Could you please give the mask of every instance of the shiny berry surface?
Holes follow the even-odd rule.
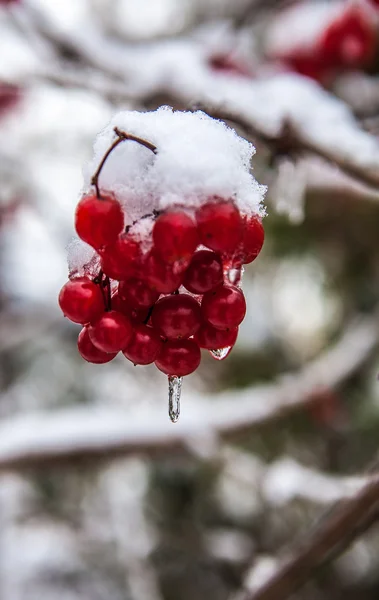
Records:
[[[201,312],[199,304],[194,298],[187,294],[178,294],[167,296],[159,300],[154,307],[152,314],[152,323],[155,329],[164,337],[169,339],[182,338],[187,338],[193,335],[199,328],[201,324]]]
[[[133,328],[130,319],[125,315],[114,310],[105,313],[98,319],[89,325],[89,335],[92,342],[97,348],[105,352],[117,352],[124,349],[132,336]]]
[[[183,340],[168,340],[162,344],[162,348],[155,364],[159,370],[168,375],[185,376],[195,371],[199,366],[201,359],[201,354],[200,349],[196,342],[189,339]]]
[[[139,244],[130,235],[122,235],[113,243],[105,247],[101,252],[101,267],[104,273],[111,278],[119,281],[130,277],[134,274],[140,263],[141,257]]]
[[[156,252],[164,262],[171,263],[178,261],[189,261],[195,250],[198,244],[198,236],[196,224],[193,219],[184,212],[171,210],[166,212],[158,217],[154,225],[153,232],[153,238],[154,248]]]
[[[141,323],[145,322],[149,315],[149,308],[144,308],[136,309],[129,305],[124,299],[119,296],[118,291],[112,296],[111,303],[112,310],[120,312],[125,315],[134,323]]]
[[[262,248],[264,241],[264,229],[260,218],[256,216],[245,217],[243,234],[241,246],[241,252],[244,265],[253,262],[259,254]]]
[[[114,242],[123,229],[124,225],[124,217],[122,209],[118,201],[112,195],[103,195],[101,199],[97,198],[95,194],[88,194],[81,199],[77,206],[75,216],[75,226],[78,236],[87,243],[97,249]]]
[[[246,312],[246,304],[244,296],[240,289],[231,285],[223,285],[204,295],[202,301],[201,308],[204,319],[216,328],[223,330],[237,327],[244,319]]]
[[[144,279],[149,286],[150,287],[157,292],[167,294],[173,292],[179,288],[183,279],[183,272],[176,272],[176,265],[171,265],[163,262],[157,254],[153,251],[151,251],[143,263],[143,275]]]
[[[89,336],[88,327],[84,327],[79,334],[78,339],[78,350],[83,359],[91,363],[98,364],[102,364],[110,362],[117,354],[117,352],[113,353],[107,353],[100,350],[93,344]]]
[[[201,348],[209,350],[214,350],[229,347],[234,345],[236,341],[238,333],[238,327],[225,330],[216,329],[209,323],[204,323],[197,332],[194,337],[195,340]]]
[[[162,346],[162,341],[158,333],[151,327],[144,324],[135,325],[131,338],[123,352],[126,358],[136,365],[145,365],[153,363],[157,358]]]
[[[233,253],[241,240],[243,225],[242,218],[235,204],[230,200],[218,200],[209,202],[201,206],[196,212],[196,217],[200,241],[205,246],[215,251],[228,254]]]
[[[148,308],[153,305],[158,300],[160,293],[154,290],[144,281],[140,279],[132,278],[119,283],[118,292],[121,298],[128,304],[134,308]]]
[[[223,282],[223,268],[221,258],[214,252],[206,250],[200,250],[194,254],[190,263],[185,273],[183,283],[187,290],[194,294],[203,294],[213,289]]]
[[[72,321],[76,323],[85,324],[96,318],[104,312],[104,301],[100,287],[87,278],[78,278],[68,281],[62,288],[59,295],[59,305],[64,315]]]

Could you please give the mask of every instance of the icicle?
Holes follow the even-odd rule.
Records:
[[[241,267],[233,267],[235,268],[231,268],[226,271],[226,277],[229,283],[233,285],[238,285],[240,281],[242,276],[243,268]]]
[[[169,416],[172,422],[174,423],[178,421],[180,414],[180,402],[181,392],[183,377],[173,376],[168,376],[169,390]]]
[[[228,346],[223,348],[209,351],[213,358],[219,361],[223,360],[228,356],[232,349],[232,346]]]

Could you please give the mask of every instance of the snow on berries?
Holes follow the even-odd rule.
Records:
[[[225,124],[201,112],[182,112],[163,107],[155,111],[143,113],[129,111],[118,113],[96,140],[94,157],[85,170],[85,186],[75,214],[75,229],[81,241],[74,242],[69,250],[69,280],[60,291],[59,302],[63,314],[83,327],[78,337],[78,350],[85,361],[97,364],[109,362],[119,353],[136,365],[153,364],[169,378],[169,414],[173,423],[178,419],[181,378],[195,371],[201,362],[201,349],[207,350],[218,360],[225,358],[234,345],[246,311],[246,303],[240,284],[242,265],[253,261],[261,250],[264,239],[262,199],[265,189],[256,182],[250,171],[250,162],[255,148]]]

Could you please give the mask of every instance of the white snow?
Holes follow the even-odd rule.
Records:
[[[116,125],[121,130],[147,140],[157,147],[157,154],[132,141],[124,141],[112,152],[100,176],[100,187],[114,192],[124,206],[128,223],[155,209],[164,209],[173,206],[197,207],[214,196],[233,199],[241,211],[248,214],[262,212],[262,200],[265,188],[259,185],[250,172],[250,162],[255,150],[253,145],[237,135],[233,129],[200,111],[194,112],[173,111],[170,107],[162,107],[155,111],[148,112],[126,111],[116,114],[109,125],[96,139],[94,157],[85,170],[85,184],[89,186],[91,177],[109,147],[116,138],[113,129]]]

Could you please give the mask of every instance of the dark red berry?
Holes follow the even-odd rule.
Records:
[[[238,333],[238,327],[225,330],[216,329],[209,323],[204,323],[197,332],[194,337],[195,340],[201,348],[209,350],[215,350],[232,346],[235,344]]]
[[[111,278],[119,281],[132,276],[140,263],[141,257],[140,247],[137,241],[132,237],[126,234],[119,237],[114,243],[107,246],[101,251],[101,267],[104,273]]]
[[[78,337],[78,349],[81,356],[88,362],[96,364],[103,364],[111,361],[117,354],[117,352],[113,353],[107,353],[100,350],[93,344],[89,336],[88,327],[84,327],[81,331]]]
[[[366,11],[359,6],[352,5],[337,19],[331,23],[324,33],[319,42],[319,46],[326,64],[336,67],[358,68],[367,65],[374,58],[376,39],[376,33],[375,28],[370,20]]]
[[[101,315],[105,311],[103,296],[100,287],[87,278],[82,277],[68,281],[61,290],[59,296],[59,304],[63,314],[72,321],[76,323],[84,324],[89,322]]]
[[[187,294],[177,294],[175,295],[167,296],[159,300],[154,307],[152,314],[152,324],[161,335],[169,339],[182,338],[188,338],[193,335],[199,328],[201,324],[201,311],[198,302],[191,296]]]
[[[159,297],[159,293],[148,286],[146,282],[140,279],[132,278],[124,281],[121,281],[118,287],[118,292],[121,298],[125,300],[128,304],[134,308],[148,308],[156,303]]]
[[[253,262],[260,252],[264,242],[264,229],[260,218],[256,215],[245,218],[243,234],[241,246],[241,251],[243,263],[246,264]]]
[[[161,349],[162,341],[158,333],[151,327],[144,324],[140,324],[135,326],[132,336],[126,347],[123,351],[124,356],[135,364],[142,365],[146,365],[154,362],[157,358]]]
[[[154,249],[163,261],[171,264],[175,262],[189,261],[195,250],[198,244],[198,235],[196,225],[192,218],[182,211],[178,210],[170,210],[165,213],[160,215],[155,222],[152,235],[153,235]]]
[[[119,295],[117,291],[112,297],[111,302],[112,311],[113,310],[120,312],[130,318],[133,323],[141,323],[145,322],[148,317],[149,313],[149,308],[136,309],[131,306],[123,299]]]
[[[201,359],[201,354],[200,349],[196,342],[187,338],[186,340],[168,340],[162,344],[162,348],[158,357],[155,362],[155,364],[159,370],[168,375],[175,376],[185,376],[195,371],[199,366]]]
[[[209,57],[209,64],[212,69],[226,74],[237,75],[245,77],[252,77],[253,73],[249,65],[241,59],[230,54],[222,53],[224,54],[216,54]]]
[[[246,304],[244,296],[240,289],[231,285],[223,285],[204,295],[201,307],[204,318],[216,328],[223,330],[237,327],[243,321],[246,311]]]
[[[183,278],[183,272],[176,272],[177,265],[170,265],[162,261],[154,251],[151,251],[145,259],[143,267],[143,276],[148,285],[157,292],[166,294],[177,290],[181,285]]]
[[[206,250],[200,250],[194,254],[190,263],[185,273],[183,283],[187,290],[194,294],[203,294],[213,289],[223,282],[223,267],[221,259],[217,253]]]
[[[100,200],[93,194],[88,194],[81,199],[77,206],[75,216],[75,225],[77,233],[82,240],[97,249],[112,243],[116,241],[124,226],[124,217],[122,209],[118,201],[112,195],[103,195]]]
[[[131,337],[133,329],[130,319],[123,314],[114,310],[105,313],[98,319],[89,325],[89,335],[92,342],[97,348],[105,352],[117,352],[125,348]]]
[[[222,200],[216,199],[203,205],[196,211],[196,216],[200,242],[212,250],[228,254],[232,254],[241,241],[243,225],[242,218],[235,204],[230,200]]]

